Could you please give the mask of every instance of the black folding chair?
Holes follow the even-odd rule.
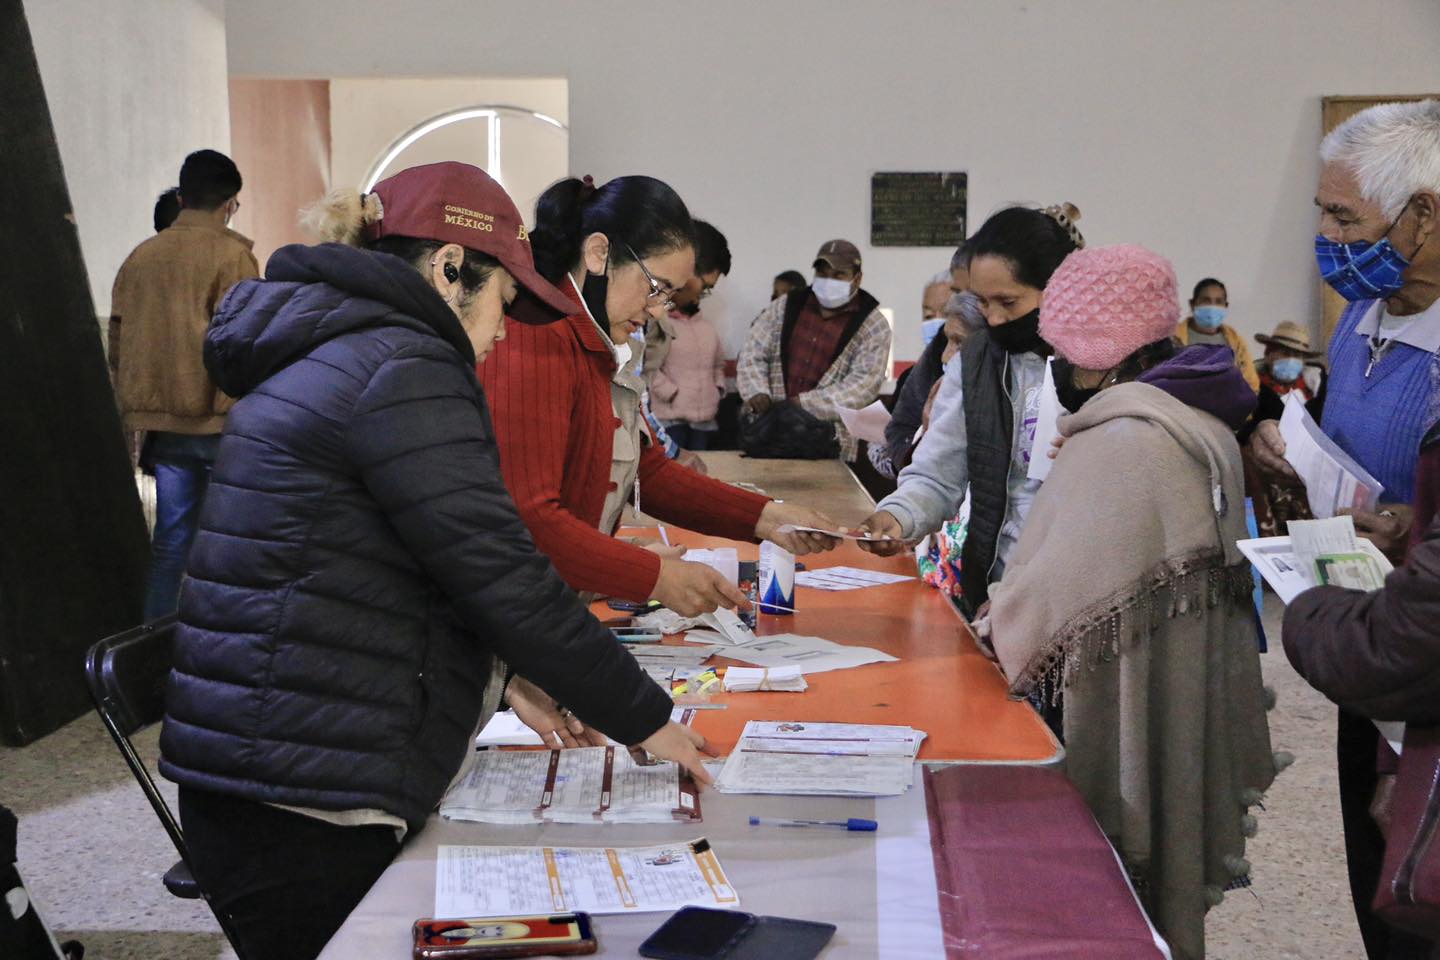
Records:
[[[187,899],[205,899],[238,957],[244,960],[226,915],[213,904],[194,879],[189,865],[188,850],[179,822],[170,809],[129,737],[164,718],[166,682],[173,662],[172,644],[176,622],[171,616],[99,641],[88,651],[86,662],[87,678],[96,709],[130,769],[181,858],[163,877],[164,886],[175,896]]]

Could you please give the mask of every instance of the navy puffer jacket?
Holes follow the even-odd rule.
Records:
[[[381,808],[417,828],[433,810],[467,751],[494,653],[592,724],[625,743],[646,739],[668,720],[670,700],[580,602],[535,547],[502,482],[488,409],[474,375],[474,351],[453,313],[410,265],[386,254],[326,245],[281,248],[268,263],[268,280],[242,282],[227,296],[208,333],[204,360],[217,385],[240,400],[229,414],[181,596],[175,658],[161,740],[163,774],[183,785],[260,801],[333,810]]]

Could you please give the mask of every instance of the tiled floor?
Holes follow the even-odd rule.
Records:
[[[54,929],[86,943],[88,960],[209,960],[231,956],[204,904],[169,897],[159,879],[177,858],[162,830],[97,719],[89,715],[24,750],[0,748],[0,800],[20,816],[20,864],[37,905]],[[1210,915],[1208,955],[1216,960],[1352,960],[1362,955],[1345,885],[1333,762],[1334,710],[1295,675],[1278,649],[1265,657],[1267,680],[1279,691],[1279,705],[1270,718],[1275,748],[1292,750],[1298,758],[1267,796],[1259,834],[1249,850],[1256,880],[1253,892],[1234,892]],[[157,734],[151,730],[139,740],[143,752],[154,761]],[[1266,619],[1275,624],[1277,606]]]

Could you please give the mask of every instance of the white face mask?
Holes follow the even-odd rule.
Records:
[[[811,285],[819,304],[826,309],[836,309],[845,305],[854,297],[855,293],[850,282],[831,278],[816,278]]]

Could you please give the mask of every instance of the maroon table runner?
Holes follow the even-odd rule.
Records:
[[[1152,960],[1164,956],[1107,840],[1074,785],[1058,770],[1025,766],[966,765],[923,771],[926,800],[947,957],[995,960]]]

